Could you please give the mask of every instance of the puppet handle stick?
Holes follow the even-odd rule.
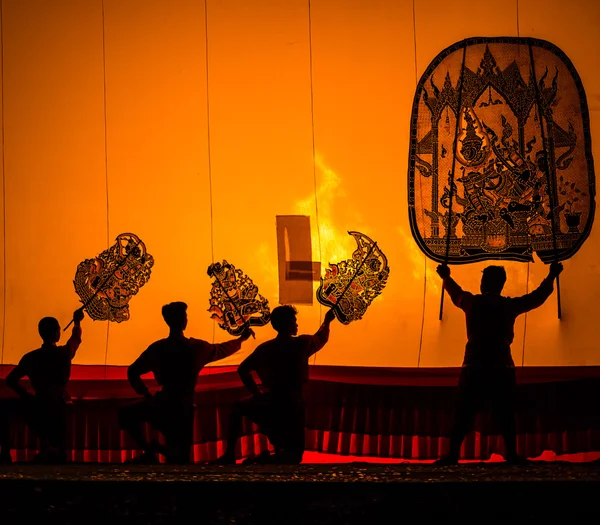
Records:
[[[63,330],[64,331],[66,331],[69,327],[74,322],[72,318]]]
[[[544,153],[547,190],[549,192],[552,239],[555,262],[558,262],[556,235],[556,224],[557,214],[555,213],[556,207],[556,190],[555,186],[556,176],[554,160],[554,147],[552,129],[552,121],[546,114],[544,106],[541,102],[539,88],[535,70],[535,65],[532,45],[528,44],[531,72],[531,76],[533,80],[535,99],[539,116],[540,132],[542,140],[542,150]],[[557,275],[556,279],[557,291],[557,311],[558,319],[561,320],[560,282]],[[548,133],[547,142],[544,130],[544,120],[548,129]]]
[[[134,246],[111,273],[102,283],[96,290],[92,296],[85,302],[81,309],[85,310],[87,307],[96,296],[104,287],[107,283],[114,275],[123,265],[127,260],[133,251],[141,242],[141,240],[139,240]],[[73,322],[73,318],[67,325],[62,331],[66,331]]]
[[[465,39],[463,46],[463,52],[460,77],[458,87],[459,90],[458,95],[456,115],[455,132],[453,142],[453,152],[452,167],[450,175],[449,205],[444,263],[447,265],[450,251],[450,244],[452,229],[452,204],[453,198],[456,161],[456,153],[458,145],[458,137],[460,125],[460,117],[462,108],[463,85],[465,72],[466,54],[467,44]],[[444,301],[444,289],[442,285],[440,302],[439,321],[442,321]]]
[[[561,317],[561,309],[560,288],[560,282],[558,274],[556,277],[556,281],[557,301],[557,312],[558,318],[560,321]]]
[[[233,306],[239,318],[243,320],[243,317],[236,303],[229,296],[220,280],[216,274],[213,274],[213,276],[218,283],[225,296],[226,296],[229,301]],[[244,326],[245,326],[249,327],[249,323],[248,321],[244,321]],[[255,338],[255,335],[253,331],[252,334],[253,338]]]
[[[338,298],[336,302],[336,306],[340,301],[343,297],[355,279],[365,262],[374,250],[377,245],[376,241],[370,248],[366,255],[361,262],[359,266],[351,279],[344,289],[342,293]]]

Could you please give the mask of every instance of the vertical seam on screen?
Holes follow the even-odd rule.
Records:
[[[516,0],[516,21],[517,37],[520,38],[520,29],[519,10],[519,0]]]
[[[418,69],[417,46],[416,23],[416,11],[415,0],[412,0],[412,8],[413,30],[413,34],[414,54],[414,58],[415,86],[419,85],[418,84]]]
[[[3,301],[4,305],[3,310],[2,339],[2,348],[0,360],[0,364],[4,365],[4,356],[6,325],[6,301],[7,293],[6,289],[7,283],[6,277],[7,273],[6,268],[6,230],[6,183],[5,160],[5,114],[4,110],[5,106],[4,89],[4,68],[5,64],[4,49],[3,3],[3,1],[0,1],[0,54],[2,63],[0,72],[1,80],[1,102],[2,106],[1,115],[1,123],[2,171],[2,187],[3,191],[2,196],[3,218],[3,257],[4,261],[3,268]]]
[[[314,99],[313,76],[313,63],[312,40],[312,23],[311,0],[308,0],[308,33],[309,55],[310,99],[311,121],[312,152],[313,176],[315,207],[315,217],[316,221],[319,251],[319,259],[322,265],[322,248],[320,226],[318,206],[316,163],[315,133],[314,116]],[[319,321],[322,322],[322,305],[319,301]],[[313,365],[316,365],[317,355],[315,352],[313,359]]]
[[[211,259],[213,265],[215,261],[214,254],[214,228],[213,205],[212,174],[211,144],[210,121],[210,108],[209,85],[209,54],[208,23],[208,15],[207,0],[204,0],[204,14],[205,36],[205,60],[206,82],[206,104],[207,126],[207,158],[208,168],[209,190],[210,229]],[[216,334],[216,323],[213,322],[212,329],[212,343],[215,344]]]
[[[102,31],[102,51],[103,73],[103,101],[104,123],[104,149],[105,171],[106,208],[106,239],[107,249],[110,245],[110,228],[109,189],[108,166],[107,111],[107,93],[106,70],[106,56],[105,33],[105,2],[102,0],[101,5]],[[105,355],[104,366],[105,380],[107,377],[107,363],[109,344],[110,321],[108,321],[106,331]]]
[[[426,304],[427,278],[427,257],[424,253],[423,257],[424,263],[423,294],[422,307],[422,317],[420,331],[417,368],[419,368],[420,364],[424,331],[425,310]],[[417,43],[416,9],[415,0],[412,0],[413,30],[414,53],[415,89],[418,87],[418,66]]]

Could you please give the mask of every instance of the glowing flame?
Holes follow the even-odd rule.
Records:
[[[322,269],[327,267],[328,262],[335,262],[349,258],[351,253],[356,249],[356,244],[352,237],[347,234],[348,229],[363,231],[365,225],[358,221],[350,226],[346,224],[337,224],[334,211],[336,202],[345,197],[345,193],[341,185],[341,178],[333,169],[328,166],[320,155],[316,153],[315,164],[319,181],[315,193],[297,202],[295,208],[297,213],[311,216],[311,232],[313,259],[321,261]]]
[[[260,285],[256,279],[255,284],[259,285],[260,293],[271,302],[272,298],[278,298],[279,292],[277,253],[277,247],[272,244],[266,243],[262,243],[258,245],[256,252],[256,259],[262,261],[261,264],[262,269],[260,277]],[[275,305],[271,305],[272,309]]]
[[[401,226],[397,226],[396,230],[400,236],[403,242],[404,248],[403,252],[407,257],[410,262],[410,268],[412,276],[416,281],[422,281],[425,277],[427,281],[426,285],[428,289],[431,289],[439,292],[441,289],[441,281],[437,274],[428,262],[426,257],[423,252],[419,249],[412,236],[408,233]]]

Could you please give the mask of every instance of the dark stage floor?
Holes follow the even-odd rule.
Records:
[[[441,468],[420,464],[379,465],[375,464],[352,464],[285,466],[219,467],[191,466],[187,467],[102,465],[88,464],[60,466],[43,466],[20,464],[0,467],[1,524],[43,519],[45,523],[118,523],[151,524],[175,523],[256,524],[270,523],[293,524],[366,524],[397,523],[409,518],[427,523],[447,518],[488,523],[537,523],[541,521],[600,522],[600,464],[540,463],[512,468],[502,464],[472,464]]]

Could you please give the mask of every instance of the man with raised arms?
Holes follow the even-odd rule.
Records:
[[[515,399],[516,375],[510,347],[514,337],[514,323],[518,316],[542,305],[552,293],[554,280],[564,268],[560,262],[550,264],[549,273],[537,289],[523,296],[513,298],[501,296],[506,279],[505,269],[501,266],[488,266],[483,271],[480,287],[481,294],[473,294],[463,290],[450,276],[450,268],[444,264],[437,266],[437,272],[443,280],[443,285],[455,305],[464,311],[466,318],[467,340],[464,359],[460,375],[458,401],[451,434],[449,453],[434,463],[440,466],[458,464],[461,445],[466,434],[470,431],[476,415],[485,402],[490,402],[495,417],[500,425],[505,444],[507,464],[520,464],[528,461],[517,454],[516,441]]]

